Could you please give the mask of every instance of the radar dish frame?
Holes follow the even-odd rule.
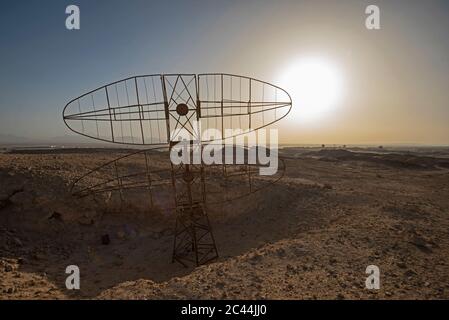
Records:
[[[266,127],[284,118],[291,111],[292,103],[290,95],[280,87],[249,77],[223,73],[205,73],[201,74],[155,74],[134,76],[107,84],[69,101],[63,109],[63,121],[69,129],[78,134],[101,141],[125,145],[155,146],[155,148],[136,151],[108,162],[78,178],[72,185],[72,194],[81,197],[104,192],[118,192],[122,203],[124,190],[145,189],[149,191],[150,207],[154,206],[152,189],[167,187],[173,191],[173,205],[169,206],[176,214],[172,260],[187,266],[191,263],[198,265],[204,264],[218,258],[218,252],[206,208],[206,204],[229,202],[267,187],[281,179],[285,171],[285,162],[280,158],[282,165],[281,174],[264,185],[256,187],[256,181],[261,180],[254,174],[259,165],[246,163],[238,165],[221,164],[213,175],[207,175],[215,165],[208,166],[203,163],[197,164],[183,164],[175,165],[171,160],[169,170],[165,169],[152,170],[149,153],[161,148],[168,148],[169,153],[182,140],[181,131],[187,131],[191,136],[188,144],[202,151],[204,146],[218,142],[225,148],[225,141]],[[240,193],[238,197],[228,197],[225,191],[224,200],[208,202],[208,183],[223,181],[226,187],[231,176],[244,177],[249,189],[247,193]],[[234,128],[233,122],[235,118],[246,127],[241,133],[215,138],[203,139],[202,124],[206,122],[206,127],[214,129],[220,128],[223,134],[230,127]],[[133,174],[120,174],[118,167],[120,161],[144,155],[144,169]],[[105,170],[108,166],[112,166],[113,177],[94,185],[83,186],[86,179]],[[274,91],[274,99],[265,101],[265,90]],[[95,124],[92,135],[85,132],[86,123]],[[78,112],[66,114],[73,104],[78,107]],[[147,81],[151,82],[153,96],[150,100]],[[276,100],[279,91],[288,101]],[[91,111],[81,111],[86,108],[85,101],[89,96],[92,104],[87,103],[87,107]],[[158,176],[162,171],[171,173],[163,179]],[[270,111],[274,116],[272,120],[264,121]],[[81,123],[81,132],[70,125]],[[233,81],[238,80],[237,89],[233,88]],[[98,100],[103,101],[103,107],[98,108]],[[124,126],[129,130],[130,136],[126,136]],[[279,117],[277,112],[282,109],[283,113]],[[125,104],[120,103],[120,97],[125,100]],[[242,97],[242,81],[245,88]],[[259,115],[258,124],[254,120]],[[160,82],[155,84],[157,77]]]

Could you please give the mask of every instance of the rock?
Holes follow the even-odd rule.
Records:
[[[32,258],[35,260],[43,260],[47,257],[43,254],[38,252],[34,252],[36,253],[33,253]]]
[[[300,257],[304,256],[309,252],[303,248],[299,247],[294,247],[293,249],[293,253],[296,257]]]
[[[2,209],[12,203],[13,203],[12,198],[13,198],[18,194],[23,192],[23,185],[11,185],[13,186],[8,186],[8,190],[3,190],[0,194],[0,209]]]
[[[4,268],[4,271],[7,272],[11,272],[13,271],[13,267],[9,264],[6,264]]]
[[[297,268],[289,264],[287,264],[286,269],[287,269],[287,273],[297,274],[298,272]]]
[[[98,218],[99,214],[95,210],[91,209],[89,210],[85,210],[84,215],[83,213],[83,217],[88,218],[86,219],[96,220],[94,219]]]
[[[15,205],[17,205],[23,207],[28,207],[33,205],[33,196],[31,193],[24,191],[18,191],[9,198],[10,201]]]
[[[432,253],[432,249],[431,245],[426,242],[423,238],[419,236],[415,236],[412,240],[411,243],[417,247],[420,250],[426,253]]]
[[[58,221],[62,221],[62,217],[61,213],[57,212],[58,211],[53,211],[49,217],[48,216],[48,220],[52,220],[53,219]]]
[[[94,224],[94,220],[90,218],[83,216],[78,219],[78,223],[85,226],[89,226]]]
[[[282,248],[280,248],[276,250],[276,253],[278,257],[282,258],[286,256],[286,253],[284,249]]]
[[[303,265],[302,269],[304,270],[302,271],[312,271],[313,269],[313,267],[309,265]]]
[[[219,269],[218,270],[217,268],[216,273],[218,276],[223,276],[224,274],[223,270]]]
[[[160,233],[162,237],[168,236],[172,236],[174,234],[174,230],[171,228],[167,228],[163,230]]]
[[[124,230],[128,238],[135,238],[137,235],[137,231],[132,227],[127,224],[124,226]]]
[[[408,270],[403,274],[407,277],[412,277],[416,275],[416,274],[417,273],[412,270]]]
[[[262,256],[260,254],[254,253],[249,259],[249,260],[251,264],[255,264],[261,261],[262,260]]]
[[[101,239],[101,243],[104,245],[109,245],[110,243],[110,238],[108,234],[104,234],[106,235],[102,235]]]
[[[22,247],[23,245],[22,241],[18,238],[16,237],[11,238],[13,239],[13,241],[17,246]]]

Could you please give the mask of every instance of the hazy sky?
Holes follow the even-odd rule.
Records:
[[[294,95],[293,112],[279,124],[281,142],[296,143],[406,143],[449,144],[449,1],[315,1],[265,1],[261,0],[217,1],[91,1],[37,1],[2,1],[0,15],[0,134],[43,139],[73,134],[64,126],[61,116],[62,109],[69,100],[101,85],[133,75],[156,73],[181,73],[224,72],[249,76],[276,84],[292,65],[304,58],[319,58],[335,66],[342,80],[342,96],[329,111],[314,119],[302,119],[300,96]],[[65,27],[65,7],[70,4],[78,5],[81,12],[81,29],[69,31]],[[365,7],[371,4],[379,5],[381,30],[368,30],[365,26]]]

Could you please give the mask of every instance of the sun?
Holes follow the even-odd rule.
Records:
[[[286,89],[291,95],[293,102],[292,112],[296,115],[292,119],[307,121],[320,120],[334,111],[341,99],[343,88],[342,77],[339,69],[330,61],[323,58],[313,57],[299,59],[288,65],[286,69],[280,74],[279,81],[281,87]]]

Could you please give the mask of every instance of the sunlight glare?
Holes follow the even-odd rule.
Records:
[[[342,96],[342,78],[338,69],[330,61],[320,58],[314,57],[300,59],[291,64],[281,73],[279,82],[281,87],[286,89],[292,96],[293,104],[292,113],[295,115],[292,117],[294,121],[303,120],[307,122],[311,120],[320,120],[333,111],[340,101]]]

